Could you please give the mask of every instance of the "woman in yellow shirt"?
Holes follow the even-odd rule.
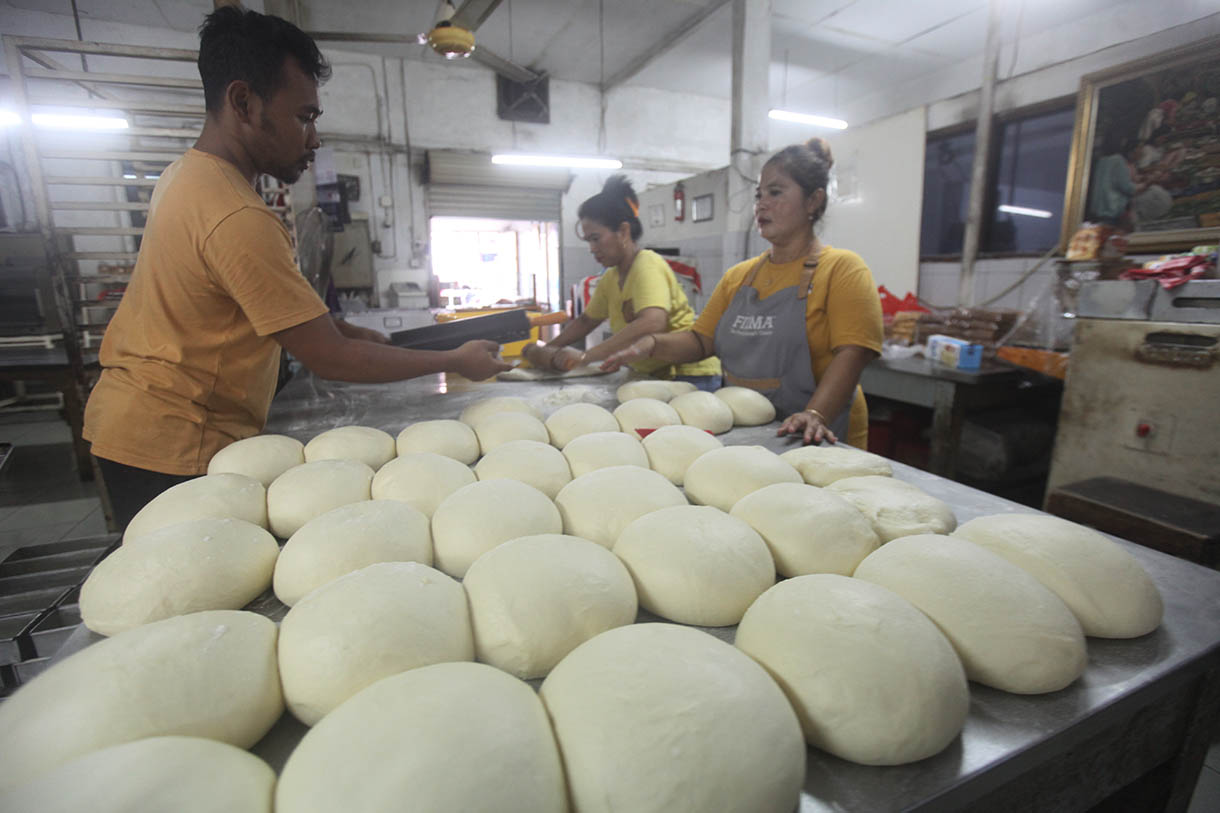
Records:
[[[578,210],[580,237],[588,243],[593,256],[607,270],[599,280],[588,306],[578,318],[567,323],[556,338],[544,346],[527,346],[525,356],[536,367],[563,370],[602,361],[648,334],[690,330],[695,321],[694,313],[666,260],[654,252],[637,246],[643,231],[638,215],[638,198],[624,175],[613,175],[607,180],[601,192],[583,202]],[[642,358],[630,363],[633,370],[644,375],[690,381],[702,389],[714,390],[720,387],[720,364],[714,357],[704,357],[676,364],[659,358]],[[588,335],[608,318],[613,336],[584,353],[569,346]]]
[[[603,366],[610,369],[643,359],[682,364],[715,354],[721,358],[726,384],[750,387],[765,394],[786,417],[778,434],[799,434],[806,443],[844,439],[861,449],[867,446],[867,408],[857,382],[863,369],[881,350],[883,331],[880,303],[871,273],[858,254],[821,244],[813,230],[826,209],[828,173],[833,163],[829,145],[818,138],[782,149],[763,166],[754,209],[760,234],[772,245],[768,252],[728,269],[691,331],[650,334],[608,358]]]

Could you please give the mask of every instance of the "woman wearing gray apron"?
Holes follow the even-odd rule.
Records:
[[[766,253],[727,270],[691,331],[647,335],[605,361],[608,369],[645,357],[680,362],[719,355],[727,385],[750,387],[767,396],[785,418],[778,433],[800,435],[805,443],[844,440],[863,449],[867,444],[867,410],[858,386],[861,371],[880,352],[883,335],[880,303],[870,270],[855,253],[822,245],[813,230],[826,208],[826,188],[832,161],[828,144],[820,139],[787,147],[768,160],[762,171],[754,209],[760,234],[772,245]]]

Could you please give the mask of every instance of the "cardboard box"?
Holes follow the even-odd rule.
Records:
[[[945,335],[937,334],[928,338],[927,349],[928,358],[952,368],[966,370],[979,370],[982,358],[982,345],[972,343]]]

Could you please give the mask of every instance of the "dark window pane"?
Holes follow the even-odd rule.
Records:
[[[981,250],[987,252],[1045,252],[1058,242],[1063,211],[1065,183],[1075,115],[1073,108],[1003,122],[999,126],[999,152],[993,200]]]
[[[961,254],[964,229],[968,206],[970,177],[974,153],[974,135],[972,131],[955,135],[943,136],[928,140],[925,155],[924,190],[921,226],[921,256],[956,254]]]

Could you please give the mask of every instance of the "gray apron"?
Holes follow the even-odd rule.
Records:
[[[805,260],[801,277],[797,285],[774,292],[762,301],[753,283],[770,256],[769,250],[753,266],[719,320],[714,336],[714,351],[721,361],[726,385],[742,386],[758,391],[773,402],[781,419],[805,409],[816,387],[806,327],[806,300],[813,287],[813,277],[819,260],[812,254]],[[830,429],[839,438],[846,440],[851,406],[851,400],[838,416],[830,416]]]

